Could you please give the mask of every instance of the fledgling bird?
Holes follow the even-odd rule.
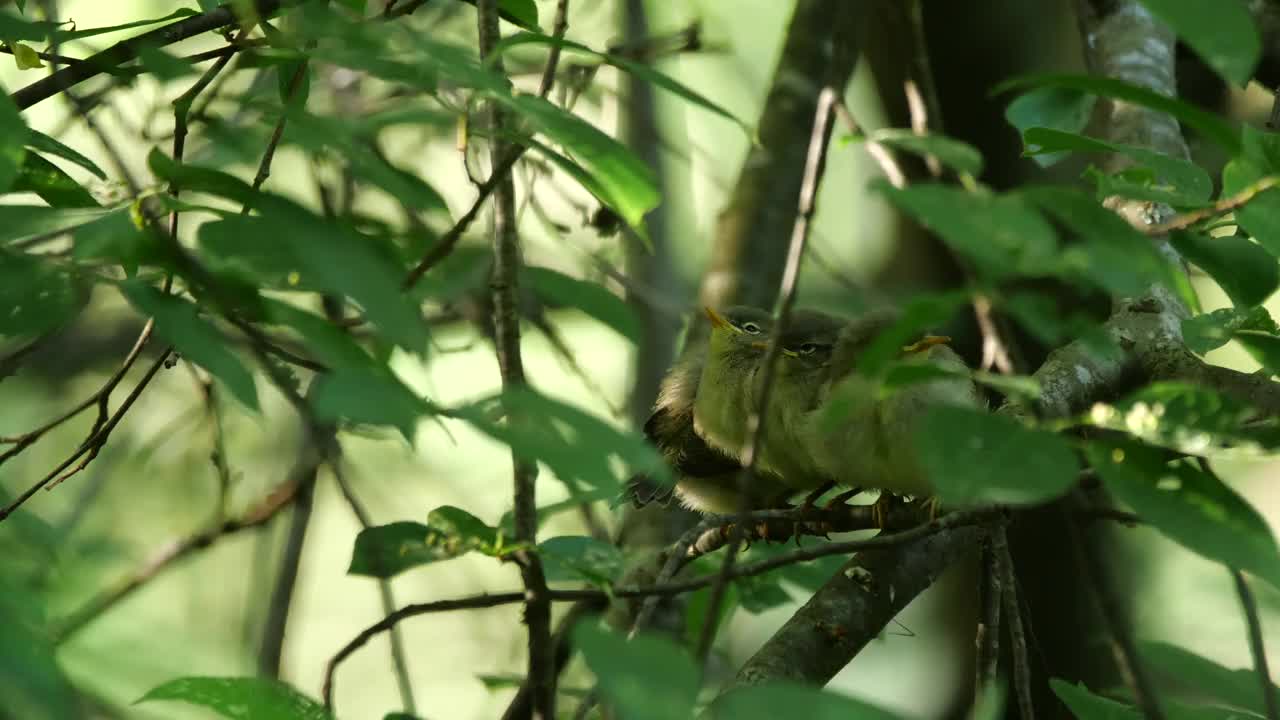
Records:
[[[948,339],[930,335],[902,349],[903,353],[939,366],[946,374],[885,392],[878,380],[857,372],[856,362],[863,351],[900,317],[894,309],[870,311],[833,331],[828,327],[784,333],[779,367],[774,378],[777,402],[771,402],[764,461],[765,467],[781,475],[796,489],[822,490],[824,478],[846,486],[876,489],[896,495],[931,496],[934,489],[916,455],[916,429],[930,410],[944,404],[983,408],[984,402],[962,359],[944,343]]]
[[[705,513],[732,514],[740,509],[738,452],[744,437],[749,388],[765,349],[754,345],[767,336],[773,322],[769,312],[739,305],[720,313],[707,308],[711,329],[706,341],[687,350],[662,381],[653,412],[643,428],[647,437],[660,451],[677,477],[672,488],[653,488],[641,478],[633,479],[627,491],[636,506],[677,497],[686,508]],[[747,503],[748,508],[771,507],[787,492],[780,479],[767,472],[756,472]]]

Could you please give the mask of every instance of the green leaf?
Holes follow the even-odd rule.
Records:
[[[1238,330],[1233,336],[1257,361],[1273,375],[1280,374],[1280,336],[1275,334],[1246,330]]]
[[[35,69],[40,68],[45,66],[41,60],[37,52],[28,45],[21,43],[13,43],[9,46],[14,56],[16,66],[18,70]]]
[[[1172,266],[1155,248],[1151,240],[1140,233],[1116,213],[1104,207],[1094,198],[1082,191],[1061,187],[1044,187],[1025,188],[1019,194],[1073,232],[1081,242],[1067,245],[1062,251],[1062,273],[1081,282],[1094,285],[1114,295],[1136,295],[1147,291],[1154,283],[1174,287]]]
[[[192,63],[169,53],[158,47],[143,44],[138,50],[139,65],[163,81],[174,80],[194,74],[196,70]]]
[[[894,720],[900,716],[868,703],[818,688],[788,683],[771,683],[762,685],[733,689],[714,702],[710,709],[710,716],[716,720],[774,720],[778,718],[799,717],[814,720]]]
[[[73,23],[70,30],[58,30],[53,33],[52,41],[64,43],[83,38],[166,22],[200,14],[190,8],[181,8],[165,16],[110,26],[82,29],[75,29]]]
[[[413,442],[418,420],[430,410],[430,406],[406,386],[386,367],[362,363],[360,365],[336,366],[326,373],[317,376],[310,392],[310,401],[318,417],[325,420],[345,420],[351,422],[395,427],[409,443]]]
[[[303,59],[279,64],[275,69],[277,84],[278,95],[282,104],[288,107],[300,110],[304,107],[309,96],[310,86],[310,77],[309,66]],[[298,84],[294,87],[295,77]]]
[[[266,322],[288,327],[297,332],[305,341],[307,348],[322,362],[331,368],[351,367],[368,369],[374,365],[372,357],[347,333],[335,326],[328,320],[284,302],[268,298],[261,298]]]
[[[102,169],[87,157],[52,137],[36,130],[31,129],[27,138],[27,146],[37,151],[65,159],[83,168],[101,180],[106,180],[106,176]]]
[[[1086,128],[1096,101],[1096,96],[1076,89],[1048,87],[1029,91],[1021,95],[1009,104],[1005,113],[1005,119],[1022,133],[1037,127],[1049,128],[1076,134]],[[1032,155],[1032,159],[1041,166],[1047,167],[1058,162],[1068,155],[1064,152]]]
[[[570,157],[589,172],[604,201],[637,232],[644,232],[643,215],[657,206],[661,199],[653,172],[630,150],[591,124],[539,97],[525,94],[511,95],[494,94],[494,99],[508,108],[565,149]]]
[[[46,21],[34,22],[17,16],[4,9],[0,9],[0,36],[7,41],[27,40],[32,41],[43,41],[52,30],[56,29],[58,24]]]
[[[0,205],[0,243],[23,240],[38,236],[51,235],[72,230],[113,213],[127,214],[128,209],[124,207],[104,208],[55,208],[38,205]]]
[[[692,660],[682,648],[663,637],[640,635],[630,640],[589,623],[580,623],[573,631],[573,641],[597,679],[600,692],[616,709],[623,720],[687,720],[691,717],[699,686],[700,673]]]
[[[1249,308],[1223,308],[1209,313],[1187,318],[1182,321],[1182,332],[1184,341],[1188,349],[1200,354],[1204,354],[1224,345],[1232,339],[1234,333],[1239,330],[1256,331],[1273,335],[1280,335],[1280,326],[1273,320],[1264,306]]]
[[[101,206],[96,199],[65,172],[52,163],[33,152],[27,150],[21,172],[12,187],[12,192],[33,192],[52,207],[67,208],[97,208]]]
[[[1080,720],[1139,720],[1143,715],[1135,708],[1094,694],[1081,684],[1073,686],[1057,678],[1052,678],[1049,683],[1053,691],[1066,705],[1074,717]]]
[[[622,483],[610,458],[619,459],[627,477],[637,474],[648,474],[660,483],[671,484],[670,470],[654,448],[635,432],[620,430],[580,409],[539,394],[527,387],[507,391],[500,396],[452,411],[452,415],[466,420],[482,432],[507,445],[522,459],[544,463],[573,491],[608,489],[616,492]],[[502,423],[494,419],[503,407],[508,416]]]
[[[1080,467],[1071,446],[1062,438],[1052,433],[1027,427],[1012,418],[967,408],[942,406],[931,410],[917,429],[916,446],[919,460],[944,504],[960,506],[990,503],[1015,505],[1042,502],[1062,495],[1074,485]]]
[[[6,717],[25,720],[76,720],[84,717],[75,690],[59,666],[45,623],[42,594],[34,592],[9,572],[0,572],[0,613],[5,619],[5,631],[0,634],[0,692]],[[16,553],[18,549],[10,535],[7,546]],[[17,513],[11,520],[23,517],[23,513]]]
[[[529,30],[539,30],[537,8],[534,0],[499,0],[498,5],[500,18]],[[475,6],[477,0],[462,0]]]
[[[1087,448],[1088,457],[1109,490],[1156,529],[1193,552],[1231,567],[1249,571],[1280,588],[1280,553],[1265,521],[1251,505],[1218,479],[1185,462],[1166,464],[1162,452],[1133,442],[1095,442]]]
[[[1154,15],[1172,28],[1177,35],[1207,64],[1226,80],[1242,88],[1250,80],[1261,53],[1261,39],[1250,14],[1243,3],[1236,0],[1220,0],[1211,4],[1197,0],[1140,0]]]
[[[911,130],[899,128],[884,128],[871,132],[865,139],[924,157],[932,155],[941,163],[957,171],[976,176],[982,173],[984,161],[980,151],[967,143],[941,135],[918,134]]]
[[[184,356],[207,370],[225,384],[236,398],[250,409],[259,410],[259,405],[253,377],[227,345],[226,341],[215,327],[200,317],[198,307],[192,303],[140,282],[129,281],[120,284],[121,293],[142,313],[154,319],[156,332],[177,348]]]
[[[1182,648],[1159,642],[1145,642],[1140,644],[1139,653],[1146,664],[1158,672],[1174,679],[1201,698],[1208,698],[1231,707],[1252,712],[1261,717],[1266,715],[1258,674],[1252,669],[1232,670]]]
[[[450,506],[441,506],[429,512],[427,524],[406,521],[368,528],[358,533],[348,573],[385,579],[393,577],[411,568],[458,557],[471,552],[497,556],[509,548],[502,545],[498,531],[464,510]]]
[[[1222,195],[1227,197],[1243,191],[1250,185],[1267,177],[1280,175],[1280,134],[1265,132],[1245,124],[1242,128],[1243,151],[1224,166],[1222,174]],[[1253,197],[1242,207],[1235,210],[1234,217],[1238,225],[1274,255],[1280,256],[1280,188],[1271,188]]]
[[[938,235],[957,252],[971,259],[982,273],[996,278],[1014,275],[1045,275],[1045,268],[1055,264],[1057,253],[1057,239],[1053,229],[1038,212],[1016,196],[996,195],[986,192],[968,192],[958,188],[936,184],[919,184],[903,189],[894,188],[886,182],[878,181],[873,186],[888,197],[894,205],[913,216],[923,225]]]
[[[649,64],[635,62],[621,56],[598,52],[583,44],[534,32],[516,34],[503,40],[494,50],[498,53],[504,53],[512,48],[527,44],[534,44],[557,47],[570,52],[587,56],[624,71],[638,78],[670,92],[700,107],[735,123],[746,132],[750,134],[750,126],[724,108],[670,76],[656,70]]]
[[[1241,148],[1240,132],[1215,114],[1198,108],[1188,103],[1173,99],[1150,90],[1124,81],[1098,75],[1035,74],[1016,77],[1001,83],[991,90],[993,94],[1024,88],[1052,88],[1078,91],[1129,102],[1171,115],[1215,143],[1234,153]],[[1064,128],[1074,131],[1079,129]]]
[[[1237,306],[1256,306],[1267,300],[1280,284],[1280,260],[1258,244],[1242,236],[1230,235],[1212,237],[1197,233],[1176,231],[1170,234],[1170,242],[1185,258],[1205,271],[1217,282]]]
[[[1145,387],[1111,405],[1096,402],[1085,417],[1084,422],[1099,427],[1125,432],[1150,444],[1173,449],[1188,454],[1201,455],[1213,450],[1236,447],[1269,448],[1280,447],[1280,432],[1274,419],[1258,422],[1248,422],[1265,413],[1210,388],[1182,382],[1158,382]]]
[[[629,305],[599,284],[574,278],[548,268],[529,266],[521,271],[529,280],[532,287],[549,304],[576,308],[611,328],[627,339],[638,342],[640,332],[639,323]]]
[[[1078,152],[1091,154],[1116,153],[1125,155],[1147,167],[1156,174],[1153,180],[1162,184],[1155,199],[1177,205],[1197,205],[1206,203],[1212,194],[1213,184],[1207,172],[1195,164],[1138,146],[1107,142],[1080,134],[1045,128],[1030,128],[1024,134],[1025,154]],[[1148,183],[1147,191],[1156,190]]]
[[[548,581],[584,581],[599,586],[611,584],[620,578],[623,568],[624,559],[620,550],[614,545],[586,536],[559,536],[548,539],[538,544],[538,552],[542,556]]]
[[[73,276],[58,268],[49,260],[30,255],[21,255],[0,251],[0,317],[0,337],[11,337],[37,335],[60,326],[76,315],[87,299],[87,294],[77,289]]]
[[[30,134],[26,124],[12,100],[6,93],[0,92],[0,193],[7,191],[18,177],[23,165],[26,141]]]
[[[258,678],[184,677],[170,681],[150,690],[136,702],[150,702],[159,700],[178,701],[207,708],[224,718],[232,720],[332,720],[332,716],[322,705],[280,681]]]

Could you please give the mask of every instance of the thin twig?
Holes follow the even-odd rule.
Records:
[[[1260,617],[1254,596],[1242,571],[1234,568],[1231,571],[1247,623],[1250,648],[1254,663],[1254,667],[1260,683],[1265,707],[1267,720],[1280,720],[1280,701],[1277,697],[1276,686],[1271,681]]]
[[[742,455],[743,468],[738,477],[738,490],[744,504],[739,510],[741,515],[749,509],[745,506],[754,477],[760,444],[763,438],[777,358],[780,353],[780,337],[789,321],[798,285],[799,273],[806,246],[818,188],[825,166],[826,153],[832,125],[832,110],[839,93],[831,87],[824,87],[819,94],[800,191],[798,210],[791,237],[780,287],[773,328],[761,365],[758,402],[747,420],[746,437]],[[729,544],[720,572],[720,579],[713,587],[708,601],[695,657],[706,663],[715,635],[716,621],[739,548],[743,523],[737,523],[736,539]]]
[[[291,105],[307,74],[310,60],[304,59],[299,64],[289,81],[281,113],[273,129],[251,185],[251,196],[256,195],[269,176],[275,153],[282,138]],[[251,206],[251,202],[246,202],[242,209],[241,214],[247,214]]]
[[[873,140],[868,135],[863,143],[869,155],[877,162],[886,177],[893,186],[900,189],[906,186],[906,175],[892,151],[881,143]],[[842,99],[837,98],[834,105],[837,116],[845,125],[851,134],[856,135],[860,133],[859,125]]]
[[[985,371],[995,368],[1002,374],[1009,375],[1013,373],[1014,369],[1006,346],[1002,339],[992,315],[992,308],[989,298],[982,294],[978,294],[973,297],[971,304],[982,338],[982,358],[980,368]]]
[[[294,501],[303,478],[307,477],[309,465],[301,461],[281,486],[274,490],[261,502],[238,519],[230,519],[190,536],[164,545],[145,563],[111,588],[100,593],[53,627],[50,634],[53,642],[59,645],[92,621],[181,560],[198,551],[208,548],[227,536],[264,525]]]
[[[1002,578],[1003,588],[1003,601],[1010,641],[1014,687],[1021,720],[1035,720],[1028,647],[1018,594],[1017,581],[1007,538],[1007,530],[1004,524],[999,524],[992,530],[992,546],[998,570]]]
[[[404,710],[412,715],[418,714],[408,669],[403,633],[397,627],[390,630],[390,648],[392,663]],[[359,500],[349,482],[339,460],[330,463],[335,480],[342,495],[363,529],[367,530],[373,526],[372,516]],[[396,602],[389,579],[379,577],[378,584],[383,613],[389,615],[395,611]]]
[[[982,554],[984,583],[982,588],[983,602],[983,612],[975,634],[976,660],[975,697],[980,699],[997,679],[1002,604],[1005,596],[1003,585],[1004,579],[1002,575],[995,547],[995,534],[998,530],[993,528]]]
[[[866,539],[827,543],[794,551],[734,568],[731,579],[756,576],[786,566],[830,556],[888,549],[915,542],[926,537],[965,526],[979,525],[991,521],[999,511],[989,510],[955,511],[931,522],[907,530]],[[387,631],[402,620],[420,615],[459,610],[478,609],[525,602],[528,594],[522,590],[477,596],[408,605],[387,616],[362,631],[339,650],[327,665],[322,692],[325,703],[331,706],[333,678],[337,667],[353,652],[379,633]],[[719,579],[718,573],[680,581],[672,581],[665,584],[615,588],[610,591],[590,589],[548,590],[546,596],[551,601],[603,600],[615,598],[642,598],[683,594],[709,587]]]
[[[1108,575],[1104,559],[1091,540],[1081,533],[1071,517],[1066,517],[1066,523],[1072,541],[1082,565],[1096,601],[1110,631],[1112,651],[1121,673],[1132,692],[1138,707],[1147,720],[1162,720],[1165,716],[1150,677],[1142,663],[1131,633],[1122,603],[1115,593]]]
[[[1203,220],[1232,212],[1242,207],[1259,194],[1280,184],[1280,176],[1267,176],[1252,183],[1233,195],[1219,200],[1208,207],[1180,214],[1165,222],[1138,227],[1147,236],[1162,236],[1174,231],[1184,230]]]
[[[500,177],[494,189],[492,241],[493,257],[491,284],[493,303],[494,342],[504,391],[518,390],[526,385],[520,342],[518,295],[519,271],[521,263],[515,212],[515,189],[509,173],[498,176],[500,161],[508,155],[507,143],[500,140],[507,122],[506,112],[497,103],[489,105],[489,129],[494,135],[489,144],[491,171],[490,181]],[[525,589],[524,622],[528,629],[528,663],[527,676],[532,695],[531,719],[554,720],[557,682],[551,633],[551,605],[541,559],[535,552],[519,551],[513,556],[520,569]],[[537,465],[513,451],[511,455],[513,470],[514,540],[531,546],[536,543],[537,527],[536,485]],[[496,73],[505,73],[501,55],[493,52],[500,39],[497,0],[476,0],[480,61],[489,63]],[[528,422],[529,418],[513,417],[509,407],[509,422]]]

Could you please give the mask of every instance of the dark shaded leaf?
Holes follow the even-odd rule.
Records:
[[[208,708],[222,717],[232,720],[332,720],[332,716],[322,705],[287,685],[278,681],[260,678],[185,677],[170,681],[152,689],[139,699],[137,703],[161,700],[176,701]]]
[[[1261,39],[1250,14],[1243,3],[1236,0],[1220,0],[1211,4],[1197,0],[1140,0],[1154,15],[1172,28],[1175,32],[1200,58],[1226,80],[1242,88],[1248,83],[1261,54]]]
[[[413,442],[418,420],[430,411],[430,407],[387,368],[362,362],[358,365],[339,366],[317,377],[310,392],[310,401],[318,417],[327,420],[345,420],[351,422],[395,427],[409,443]]]
[[[1262,306],[1250,308],[1224,308],[1182,320],[1182,336],[1188,349],[1200,354],[1204,354],[1224,345],[1232,339],[1234,333],[1239,330],[1251,330],[1274,335],[1280,335],[1280,328],[1270,316],[1266,308]]]
[[[886,195],[894,205],[913,216],[922,224],[941,237],[953,249],[973,261],[979,271],[995,278],[1015,275],[1046,275],[1046,268],[1053,268],[1057,258],[1057,239],[1053,229],[1036,210],[1015,196],[994,195],[988,192],[969,192],[959,188],[935,184],[919,184],[903,189],[894,188],[886,182],[878,181],[872,185]]]
[[[1096,96],[1076,89],[1048,87],[1028,91],[1009,103],[1005,113],[1005,119],[1022,133],[1037,127],[1049,128],[1072,133],[1079,133],[1086,127],[1096,101]],[[1032,159],[1041,166],[1047,167],[1065,158],[1069,153],[1031,154]]]
[[[1177,231],[1170,234],[1170,242],[1186,259],[1198,266],[1213,278],[1237,306],[1256,306],[1267,300],[1280,284],[1280,260],[1258,244],[1242,236],[1230,235],[1211,237],[1197,233]]]
[[[522,271],[536,292],[551,304],[576,308],[611,328],[627,339],[638,343],[640,330],[638,321],[629,305],[600,284],[571,277],[547,268],[528,266]]]
[[[374,366],[373,358],[346,332],[340,329],[324,318],[283,302],[268,298],[262,298],[262,305],[266,322],[289,327],[302,337],[311,353],[330,368],[347,367],[368,369]]]
[[[1252,669],[1232,670],[1182,648],[1160,642],[1145,642],[1140,645],[1139,651],[1143,661],[1156,671],[1169,676],[1197,694],[1201,698],[1210,698],[1231,707],[1252,712],[1261,718],[1266,715],[1258,674]]]
[[[23,166],[25,147],[29,132],[26,124],[14,103],[7,94],[0,92],[0,193],[7,191],[18,177]]]
[[[612,544],[587,536],[561,536],[547,539],[538,544],[538,552],[542,556],[548,581],[584,581],[597,586],[607,585],[617,581],[621,575],[624,559],[620,550]]]
[[[1062,438],[1052,433],[1027,427],[1011,418],[967,408],[942,406],[932,409],[916,432],[918,458],[944,504],[959,506],[991,503],[1012,505],[1042,502],[1060,496],[1074,485],[1080,467],[1071,446]]]
[[[885,128],[871,132],[867,137],[868,140],[921,156],[935,156],[940,163],[957,171],[976,176],[981,174],[984,164],[981,152],[967,143],[942,135],[918,134],[911,130],[899,128]]]
[[[0,337],[37,335],[62,325],[78,312],[87,298],[85,293],[79,292],[71,275],[55,266],[50,261],[29,255],[21,255],[0,251],[0,309]]]
[[[1151,526],[1188,549],[1214,561],[1250,572],[1280,588],[1280,552],[1266,522],[1250,504],[1218,479],[1185,462],[1166,463],[1160,451],[1133,442],[1095,442],[1087,448],[1088,457],[1108,488],[1118,499],[1131,507]]]
[[[172,295],[168,295],[153,287],[139,282],[128,281],[120,284],[121,293],[143,314],[154,319],[157,333],[175,346],[184,356],[207,370],[226,385],[237,399],[250,409],[258,410],[259,406],[253,377],[227,345],[221,334],[213,325],[200,317],[198,308],[195,304]]]
[[[25,142],[29,148],[67,160],[83,168],[101,180],[105,180],[106,176],[99,166],[87,157],[52,137],[31,128]]]
[[[1176,205],[1200,205],[1208,202],[1213,190],[1212,180],[1202,168],[1190,162],[1141,147],[1107,142],[1080,134],[1045,128],[1030,128],[1023,135],[1027,146],[1026,155],[1053,152],[1074,152],[1094,154],[1115,153],[1126,155],[1155,173],[1142,187],[1152,199]],[[1125,177],[1132,177],[1133,169],[1125,170]]]
[[[698,106],[735,123],[746,132],[750,133],[750,126],[724,108],[670,76],[657,70],[651,65],[635,62],[620,56],[595,51],[583,44],[538,33],[527,32],[517,34],[504,39],[496,49],[497,52],[503,52],[517,46],[527,44],[536,44],[548,46],[557,46],[565,50],[590,57],[624,71],[638,78],[670,92]]]
[[[94,197],[66,173],[55,165],[34,152],[27,150],[21,171],[12,187],[13,192],[33,192],[52,207],[61,208],[97,208],[101,206]]]
[[[192,63],[169,53],[162,49],[154,46],[144,45],[138,49],[138,58],[140,66],[164,81],[173,80],[194,74],[196,70]]]
[[[710,709],[710,716],[716,720],[773,720],[786,717],[801,717],[814,720],[895,720],[898,715],[865,702],[817,688],[787,683],[771,683],[762,685],[733,689],[714,702]]]
[[[1171,115],[1217,144],[1234,153],[1241,147],[1240,132],[1215,114],[1136,85],[1120,80],[1099,75],[1034,74],[1016,77],[1001,83],[991,91],[996,94],[1022,88],[1053,88],[1079,91],[1126,101]]]
[[[107,208],[55,208],[38,205],[0,205],[0,244],[71,230],[114,213],[127,214],[128,209],[123,207]]]
[[[622,636],[588,623],[580,623],[573,632],[574,644],[582,654],[588,666],[596,676],[600,692],[616,709],[623,720],[687,720],[691,716],[698,690],[700,674],[685,650],[663,637],[640,635],[629,641]]]
[[[26,720],[77,720],[83,717],[74,689],[59,666],[44,622],[42,597],[27,588],[7,572],[0,572],[0,613],[5,619],[5,631],[0,634],[0,689],[5,717]],[[21,512],[11,519],[24,516]],[[0,571],[8,570],[0,565]]]
[[[1280,335],[1249,330],[1241,330],[1235,332],[1233,337],[1272,375],[1280,374]]]
[[[429,512],[427,524],[412,522],[397,522],[362,530],[357,537],[348,573],[381,578],[390,578],[414,567],[450,559],[472,552],[495,556],[515,548],[511,545],[503,545],[498,531],[464,510],[450,506],[441,506]]]
[[[1135,708],[1094,694],[1081,684],[1071,685],[1057,678],[1051,678],[1050,684],[1053,691],[1066,705],[1074,717],[1080,720],[1139,720],[1143,715]]]

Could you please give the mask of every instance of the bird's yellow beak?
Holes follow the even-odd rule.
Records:
[[[935,346],[944,345],[950,342],[951,338],[947,336],[942,336],[926,335],[920,340],[901,349],[904,354],[914,354],[923,352]]]
[[[704,311],[709,320],[714,328],[719,329],[723,329],[732,327],[728,321],[714,309],[708,306],[704,306]]]

